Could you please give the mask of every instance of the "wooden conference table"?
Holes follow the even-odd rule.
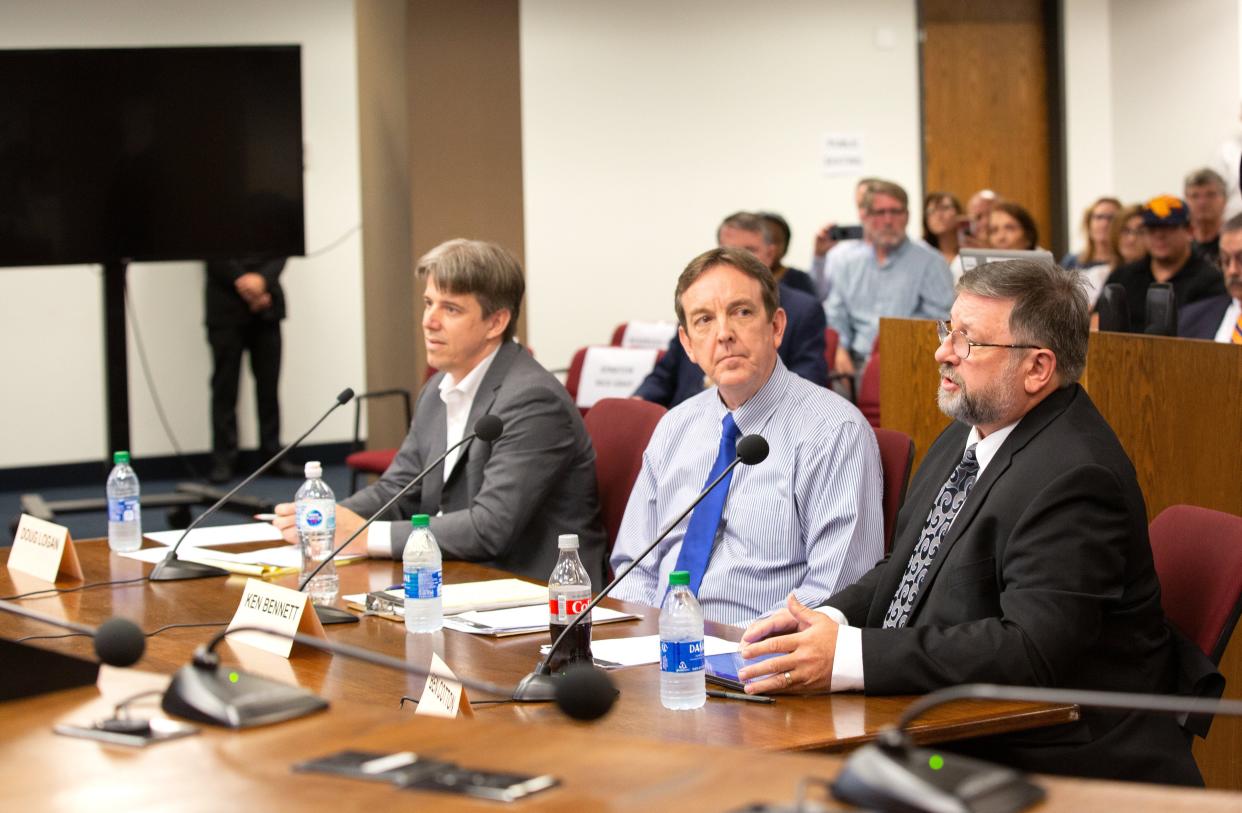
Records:
[[[801,698],[780,696],[770,705],[710,698],[704,708],[690,713],[664,710],[658,699],[658,670],[653,666],[638,666],[611,672],[621,694],[610,715],[594,724],[594,732],[705,744],[725,744],[772,751],[843,751],[859,746],[893,723],[914,697],[868,697],[852,694]],[[116,614],[134,621],[147,632],[172,624],[220,622],[219,626],[171,629],[147,639],[146,654],[135,668],[167,675],[189,662],[193,650],[224,628],[238,604],[246,578],[234,576],[189,581],[117,585],[21,601],[24,607],[67,620],[95,625]],[[445,631],[432,635],[407,635],[402,624],[378,617],[363,617],[360,623],[326,627],[328,638],[387,654],[426,667],[433,650],[461,677],[512,686],[534,667],[546,635],[532,634],[500,639]],[[220,647],[224,661],[263,675],[305,687],[332,701],[370,707],[398,720],[400,697],[421,695],[422,679],[297,646],[289,660],[242,645]],[[919,742],[939,742],[1063,723],[1077,718],[1075,706],[988,701],[968,701],[939,707],[914,725],[911,732]],[[151,566],[110,554],[104,541],[75,542],[87,583],[142,577]],[[340,568],[341,595],[384,589],[399,581],[400,563],[370,560]],[[553,704],[478,704],[477,718],[499,723],[563,723],[565,719]],[[642,615],[641,620],[595,626],[595,639],[655,634],[659,612],[647,606],[607,600],[603,604]],[[10,638],[59,632],[39,623],[0,613],[0,636]],[[446,563],[445,583],[472,581],[507,575],[475,564]],[[0,597],[22,593],[48,586],[5,568],[0,574]],[[83,637],[31,641],[45,648],[89,657],[92,645]],[[709,623],[707,633],[737,641],[741,629]],[[296,588],[296,576],[285,576],[274,581]],[[473,701],[493,699],[471,695]]]

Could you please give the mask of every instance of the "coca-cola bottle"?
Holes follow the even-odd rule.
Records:
[[[549,580],[550,633],[553,644],[573,618],[586,607],[592,597],[592,585],[579,556],[579,540],[576,534],[563,534],[558,537],[559,558]],[[591,640],[591,620],[588,616],[577,625],[558,649],[551,653],[548,665],[553,674],[561,672],[570,664],[577,662],[592,663]]]

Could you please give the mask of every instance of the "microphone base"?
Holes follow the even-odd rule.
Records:
[[[170,560],[166,558],[155,565],[148,578],[152,581],[173,581],[215,577],[229,575],[227,571],[220,568],[180,559],[174,559]]]
[[[523,677],[513,692],[511,699],[518,702],[550,702],[556,699],[559,678],[554,675],[533,672]]]
[[[1012,768],[933,749],[918,748],[905,744],[899,746],[871,744],[859,749],[848,758],[832,786],[833,796],[840,801],[868,809],[914,813],[951,810],[986,810],[990,813],[1015,813],[1044,800],[1046,791],[1028,781],[1023,773]]]
[[[207,724],[237,729],[266,725],[301,717],[328,708],[327,701],[303,689],[228,668],[192,664],[184,667],[176,673],[163,697],[161,708],[170,715]]]
[[[347,611],[335,607],[323,605],[313,605],[316,614],[321,624],[325,625],[351,623],[359,623],[359,617]]]

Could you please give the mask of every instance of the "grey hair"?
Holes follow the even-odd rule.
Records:
[[[1031,344],[1050,350],[1055,357],[1061,387],[1068,386],[1080,378],[1086,363],[1090,322],[1088,298],[1085,289],[1085,275],[1078,271],[1062,269],[1048,261],[1019,259],[984,264],[965,272],[956,285],[956,290],[987,298],[1013,301],[1008,325],[1016,343]]]

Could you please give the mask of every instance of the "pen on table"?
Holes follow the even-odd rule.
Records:
[[[258,521],[265,522],[271,522],[276,519],[277,515],[273,513],[261,513],[253,515],[253,518]]]
[[[774,698],[760,695],[752,695],[728,691],[709,689],[705,693],[710,697],[751,702],[769,704],[774,703]]]

